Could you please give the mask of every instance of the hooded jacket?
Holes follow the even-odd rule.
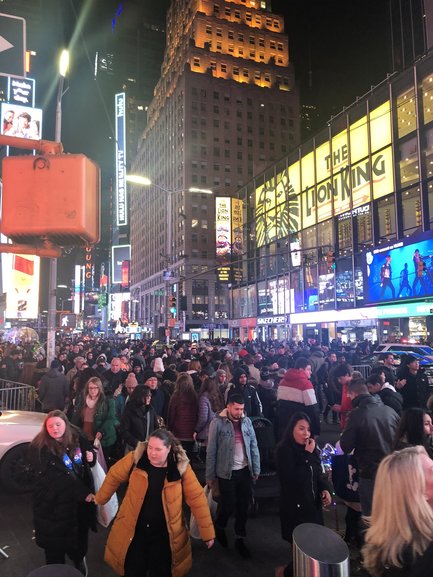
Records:
[[[215,533],[206,497],[202,488],[190,466],[184,450],[178,446],[168,467],[162,493],[163,508],[168,530],[172,560],[172,577],[181,577],[189,571],[192,565],[192,555],[189,534],[185,524],[182,506],[183,497],[196,518],[202,540],[207,541],[214,539]],[[109,469],[107,476],[101,488],[96,495],[96,504],[106,504],[121,484],[129,481],[125,495],[109,535],[105,551],[105,561],[120,575],[124,575],[124,565],[127,552],[134,535],[138,517],[145,498],[148,486],[148,475],[145,469],[148,462],[146,451],[147,442],[140,442],[135,451],[128,454]]]
[[[245,385],[241,385],[239,381],[241,375],[245,375],[248,377],[247,373],[243,368],[238,368],[233,371],[232,381],[228,385],[224,393],[225,403],[226,403],[231,395],[238,394],[244,398],[244,406],[245,412],[249,417],[260,416],[262,413],[262,406],[255,387],[247,382]]]
[[[39,386],[38,393],[39,398],[42,404],[42,409],[45,413],[55,409],[64,410],[67,399],[69,395],[69,384],[65,375],[56,368],[51,368],[42,378]]]

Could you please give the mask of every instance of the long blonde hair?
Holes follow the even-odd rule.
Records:
[[[427,501],[425,494],[426,484],[421,455],[428,455],[422,446],[413,446],[393,453],[384,458],[378,469],[375,483],[372,507],[372,516],[366,519],[369,527],[366,533],[365,545],[363,549],[364,566],[373,577],[377,577],[382,574],[386,565],[397,567],[402,567],[404,552],[410,552],[413,559],[422,554],[433,540],[433,509]]]

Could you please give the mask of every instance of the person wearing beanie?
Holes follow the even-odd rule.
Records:
[[[165,422],[167,418],[168,404],[168,398],[164,390],[159,387],[158,380],[156,373],[151,369],[146,369],[143,374],[143,379],[146,386],[150,388],[152,395],[151,404],[155,411],[157,415],[162,417]]]
[[[242,368],[236,368],[233,372],[231,383],[229,383],[225,392],[225,403],[227,403],[231,395],[236,394],[241,395],[244,399],[244,409],[246,414],[250,417],[258,416],[262,415],[262,406],[255,387],[252,385],[247,383],[247,372]]]
[[[264,366],[260,372],[260,379],[257,388],[257,392],[262,405],[263,413],[264,417],[274,423],[276,406],[276,390],[274,387],[274,382],[272,378],[268,367]]]
[[[64,369],[62,364],[58,359],[54,359],[51,363],[49,371],[42,377],[39,387],[38,392],[39,399],[42,405],[42,411],[46,413],[56,409],[64,411],[69,397],[69,384],[64,373]]]

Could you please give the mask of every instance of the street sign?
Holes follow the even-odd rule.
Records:
[[[19,76],[25,76],[26,30],[26,24],[24,18],[13,16],[6,14],[0,14],[0,73],[3,74]]]
[[[77,315],[68,313],[66,314],[60,314],[60,328],[63,329],[68,328],[72,328],[72,329],[76,327],[76,316]]]

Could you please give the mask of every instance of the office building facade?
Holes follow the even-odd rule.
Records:
[[[227,285],[217,284],[215,270],[215,196],[231,196],[256,174],[286,154],[299,143],[299,102],[288,52],[288,40],[284,33],[283,18],[271,12],[270,1],[174,0],[168,12],[166,29],[167,43],[161,73],[148,114],[148,122],[130,171],[148,177],[154,184],[148,187],[131,186],[129,191],[131,222],[131,293],[135,317],[148,333],[155,334],[169,324],[172,335],[193,330],[206,337],[217,324],[222,335],[228,332],[229,301]],[[167,310],[169,296],[174,306]],[[213,194],[202,194],[203,189],[211,190]]]

